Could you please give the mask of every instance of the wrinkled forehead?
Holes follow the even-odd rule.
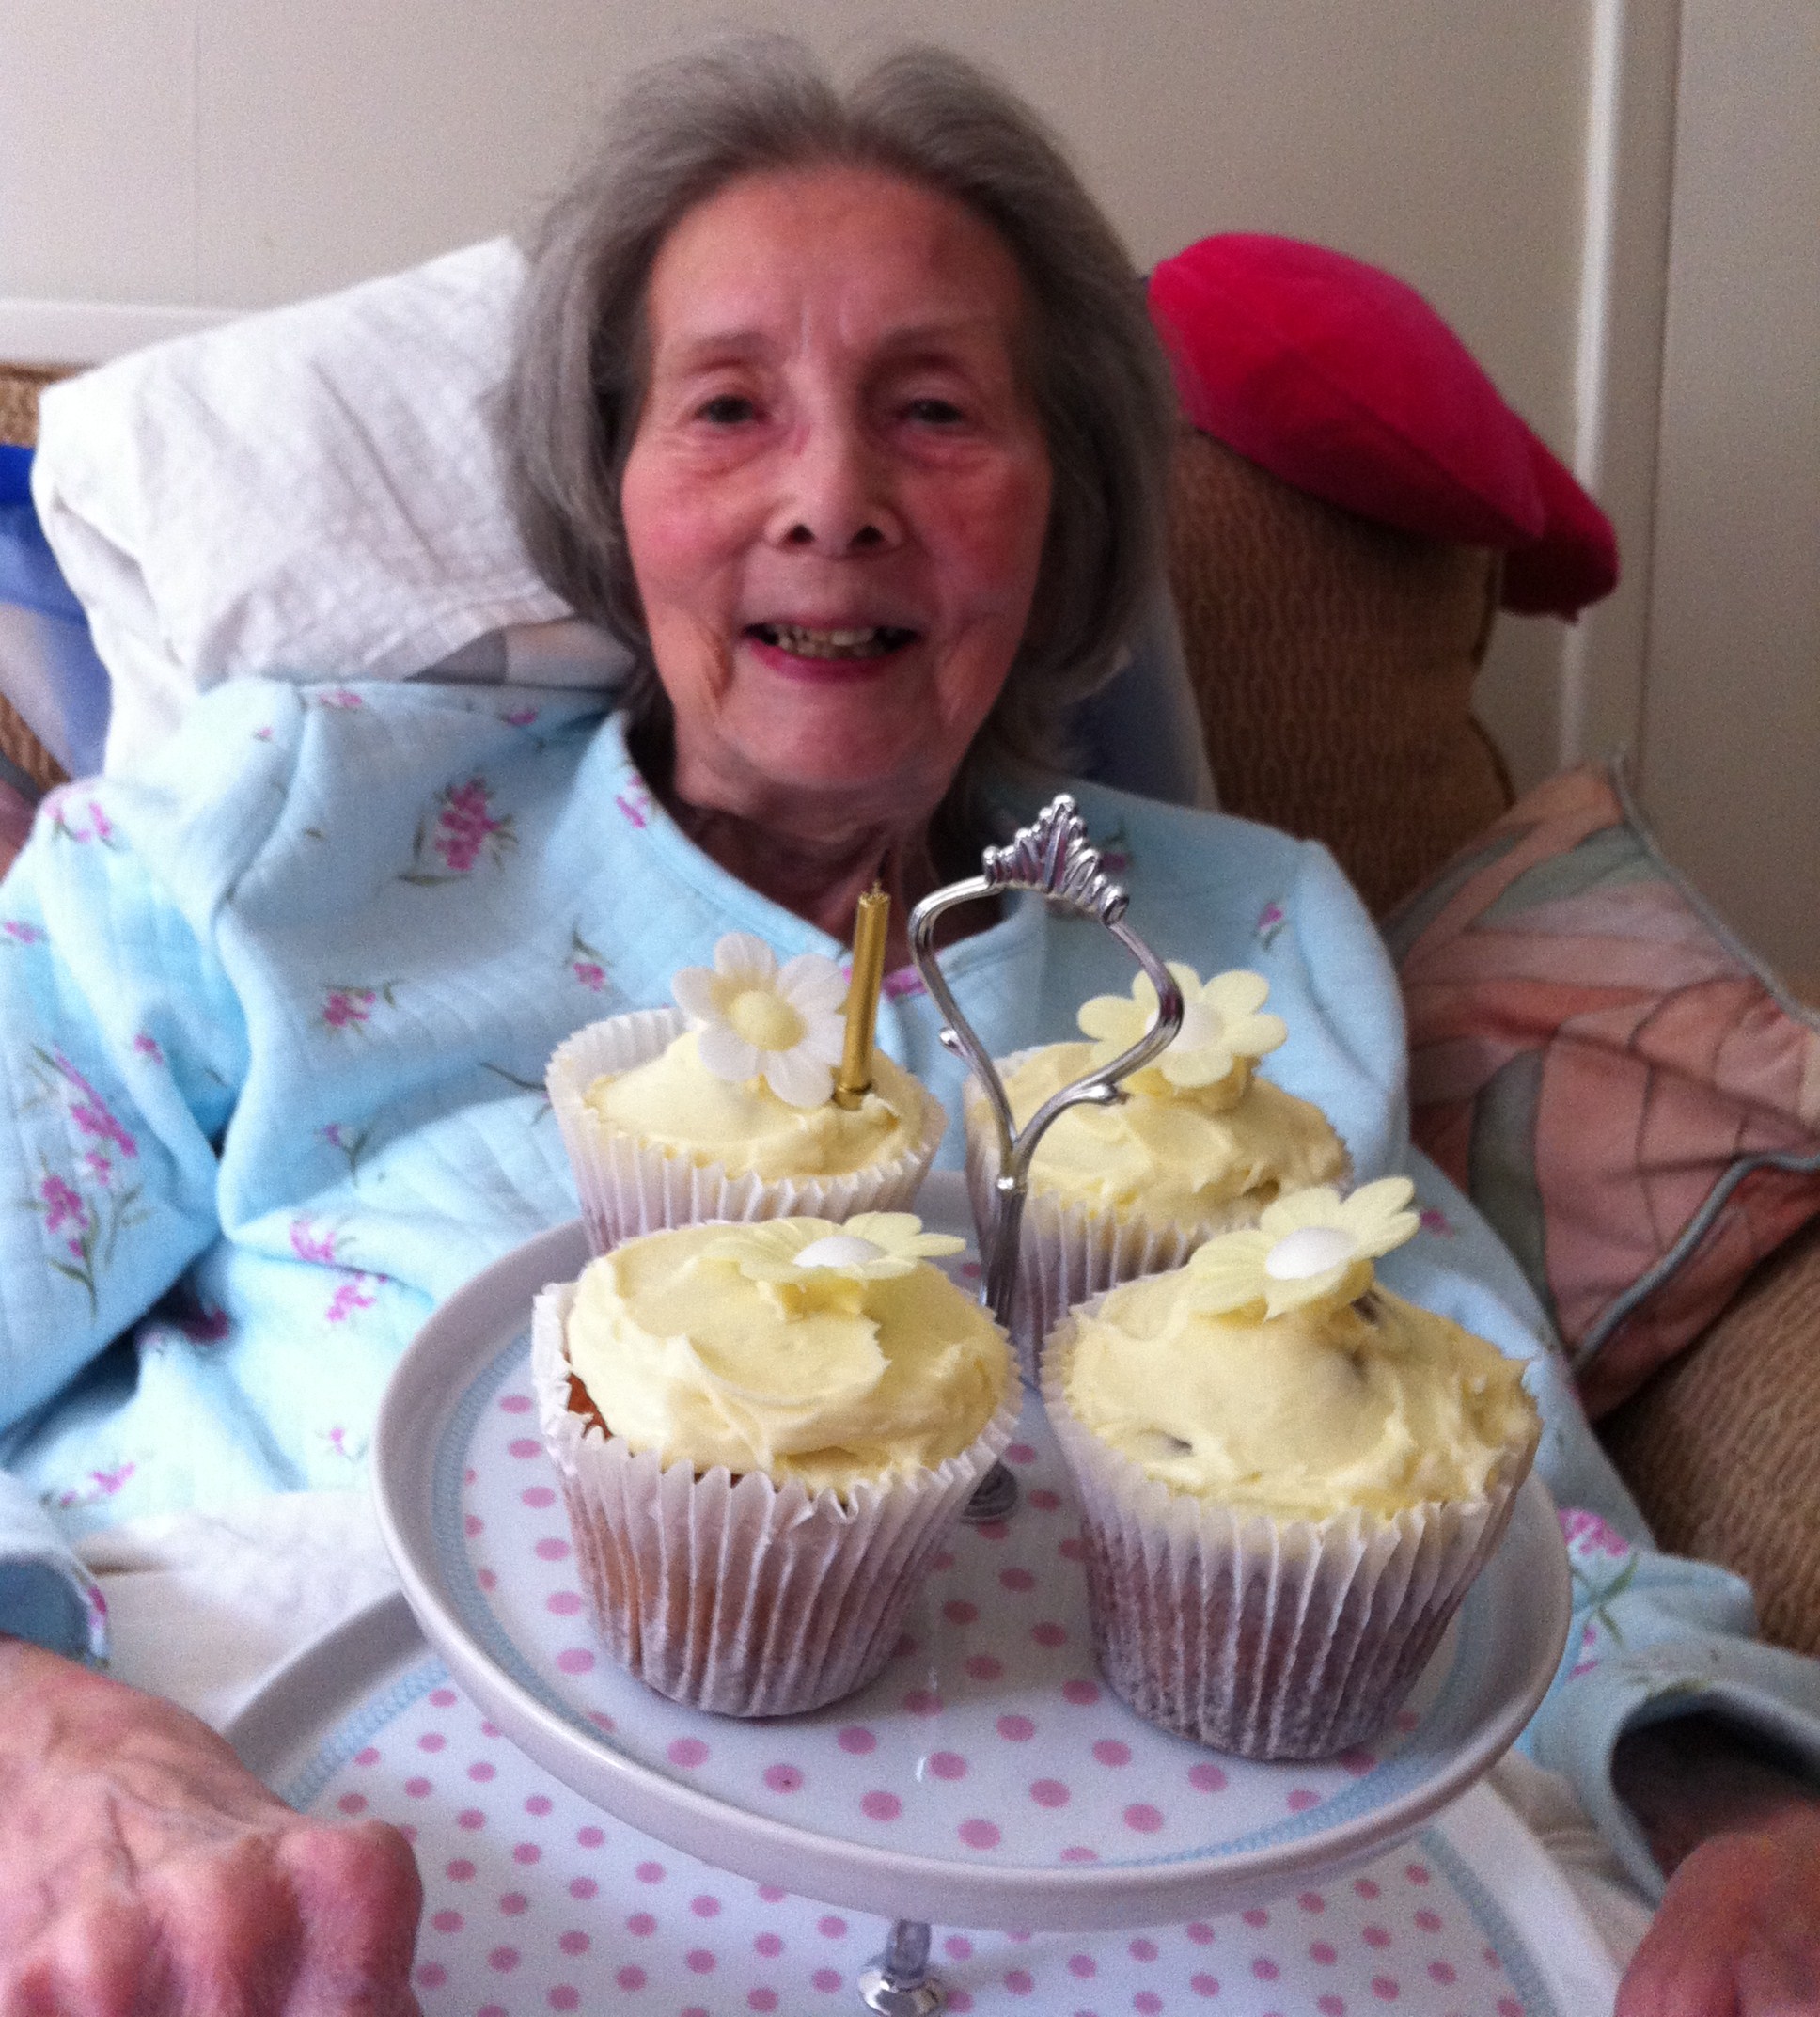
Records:
[[[716,353],[764,353],[814,341],[850,352],[906,352],[954,345],[973,353],[995,351],[1014,368],[1028,322],[1024,284],[1012,252],[989,223],[955,198],[883,169],[839,165],[747,173],[724,185],[685,212],[662,241],[646,284],[644,323],[649,356],[660,370]]]

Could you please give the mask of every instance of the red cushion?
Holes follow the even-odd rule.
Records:
[[[1610,592],[1620,576],[1616,536],[1608,518],[1564,465],[1533,433],[1526,428],[1547,521],[1542,540],[1509,550],[1505,560],[1501,594],[1502,606],[1519,613],[1550,613],[1571,618],[1582,607]]]
[[[1414,289],[1382,270],[1326,247],[1264,234],[1231,233],[1205,238],[1157,266],[1150,280],[1151,310],[1172,357],[1184,409],[1196,426],[1293,485],[1359,514],[1433,539],[1494,547],[1508,553],[1504,602],[1514,608],[1570,613],[1610,588],[1616,577],[1616,548],[1609,523],[1571,475],[1509,406],[1466,346]]]

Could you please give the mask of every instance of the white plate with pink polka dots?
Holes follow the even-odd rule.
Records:
[[[604,1815],[518,1751],[425,1645],[401,1598],[387,1598],[324,1638],[275,1678],[228,1730],[241,1756],[292,1804],[327,1818],[374,1818],[404,1827],[424,1879],[415,1989],[425,2017],[548,2017],[549,2011],[625,2011],[628,2017],[745,2017],[745,2012],[859,2017],[855,1977],[886,1939],[883,1922],[803,1897],[788,1865],[759,1880],[730,1874]],[[1608,2017],[1616,1986],[1615,1969],[1548,1854],[1489,1787],[1474,1787],[1413,1838],[1343,1875],[1303,1879],[1279,1899],[1219,1915],[1205,1907],[1142,1930],[983,1932],[939,1925],[932,1957],[954,2017],[1344,2017],[1393,2010],[1404,2017]]]
[[[382,1409],[373,1456],[380,1513],[412,1609],[456,1685],[538,1765],[621,1822],[726,1869],[886,1916],[997,1928],[1132,1926],[1262,1902],[1372,1856],[1408,1835],[1486,1770],[1514,1739],[1553,1676],[1566,1630],[1567,1574],[1551,1505],[1535,1481],[1525,1487],[1502,1549],[1480,1579],[1394,1726],[1376,1742],[1322,1765],[1261,1765],[1222,1756],[1143,1723],[1098,1678],[1088,1620],[1077,1520],[1066,1470],[1034,1395],[1007,1455],[1022,1491],[1009,1521],[960,1529],[934,1567],[888,1667],[867,1690],[809,1716],[747,1722],[708,1716],[662,1699],[606,1660],[590,1630],[553,1471],[538,1436],[528,1378],[528,1309],[540,1286],[576,1274],[588,1254],[578,1223],[540,1237],[484,1272],[432,1316],[399,1365]],[[930,1224],[965,1231],[966,1205],[958,1178],[926,1185],[921,1206]]]
[[[414,1844],[426,1892],[414,1983],[425,2017],[549,2017],[549,2012],[625,2013],[625,2017],[745,2017],[746,2012],[860,2017],[855,1976],[884,1944],[883,1923],[801,1895],[797,1871],[784,1864],[764,1878],[736,1877],[604,1815],[522,1754],[430,1652],[401,1598],[391,1597],[328,1635],[273,1679],[228,1730],[245,1761],[295,1805],[325,1817],[382,1818],[404,1829]],[[1302,1879],[1277,1900],[1218,1915],[1205,1906],[1138,1930],[936,1929],[932,1958],[954,2017],[1608,2017],[1617,1973],[1555,1865],[1490,1787],[1477,1786],[1404,1844],[1341,1875]]]

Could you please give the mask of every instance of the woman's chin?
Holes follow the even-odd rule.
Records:
[[[875,687],[825,688],[795,696],[766,695],[764,703],[722,716],[715,735],[733,764],[754,781],[824,804],[837,799],[863,817],[870,809],[882,818],[901,818],[906,811],[929,813],[941,798],[965,750],[966,736],[949,728],[935,697],[924,687],[909,697]],[[678,713],[679,751],[684,746],[690,724]]]
[[[853,816],[897,820],[907,812],[932,812],[951,778],[933,763],[930,744],[909,737],[884,745],[872,734],[864,738],[808,737],[773,749],[746,751],[753,768],[780,792],[826,806],[837,802]]]

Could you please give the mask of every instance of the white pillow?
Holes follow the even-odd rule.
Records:
[[[139,351],[47,390],[41,403],[33,499],[60,568],[89,616],[96,650],[114,682],[104,767],[113,771],[170,731],[194,694],[240,674],[311,681],[438,674],[611,687],[628,664],[623,647],[573,614],[532,570],[506,507],[488,411],[509,363],[512,314],[524,270],[521,252],[503,238],[455,252],[406,272]]]

